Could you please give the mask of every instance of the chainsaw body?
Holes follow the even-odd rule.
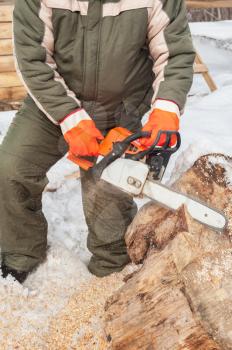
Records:
[[[153,145],[147,149],[141,146],[138,140],[143,137],[149,137],[150,133],[140,131],[134,134],[123,128],[116,128],[111,130],[102,143],[100,149],[101,156],[96,163],[86,165],[89,173],[96,181],[103,180],[123,191],[133,196],[143,195],[172,210],[179,210],[181,206],[185,205],[189,213],[193,218],[202,223],[217,231],[223,231],[227,225],[227,220],[223,213],[194,198],[182,193],[176,191],[160,183],[171,155],[179,149],[181,142],[180,136],[178,132],[170,131],[159,131],[156,139]],[[170,146],[174,137],[176,141],[175,146]],[[78,165],[83,166],[80,163],[76,162]]]
[[[129,181],[133,187],[138,187],[139,181],[143,183],[143,174],[149,175],[155,180],[161,180],[163,176],[169,160],[172,154],[176,152],[179,148],[181,143],[180,135],[178,132],[170,131],[159,131],[156,139],[153,145],[148,148],[143,146],[139,142],[139,138],[144,137],[149,137],[151,133],[140,131],[134,134],[123,128],[119,127],[111,130],[103,141],[100,147],[100,154],[105,157],[93,167],[93,173],[100,177],[100,174],[103,173],[104,169],[117,160],[117,166],[113,166],[106,171],[103,176],[106,177],[106,172],[111,172],[111,176],[120,176],[120,172],[123,173],[127,171],[129,175]],[[134,173],[135,180],[138,172],[138,177],[142,176],[142,178],[132,184],[133,175]],[[176,143],[174,147],[170,145],[172,137],[176,137]],[[165,141],[160,147],[160,140],[165,139]],[[117,172],[117,167],[121,169]]]
[[[102,163],[104,169],[100,178],[116,186],[120,189],[134,196],[142,194],[143,188],[148,176],[155,180],[161,180],[165,171],[170,156],[180,148],[180,136],[178,132],[160,131],[153,145],[148,148],[141,145],[138,140],[141,137],[149,136],[149,134],[139,131],[138,133],[134,134],[123,128],[119,127],[111,130],[102,143],[100,147],[100,152],[103,156],[108,158],[108,164],[105,168],[104,161],[104,157],[93,169],[94,173],[98,170],[98,175],[100,175]],[[176,136],[176,144],[173,148],[169,144],[173,135]],[[162,146],[158,146],[160,139],[165,136],[167,141]],[[115,158],[116,155],[116,159],[111,163],[111,157]]]
[[[117,187],[117,188],[130,194],[133,196],[139,196],[142,192],[143,187],[147,179],[149,172],[149,166],[142,162],[136,162],[130,159],[123,158],[119,158],[112,163],[104,169],[100,178],[100,179],[105,181]]]

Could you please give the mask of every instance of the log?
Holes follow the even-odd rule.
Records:
[[[1,39],[0,42],[0,56],[11,55],[13,54],[13,50],[12,39]]]
[[[9,56],[0,56],[0,70],[1,74],[3,72],[10,72],[15,71],[15,67],[14,60],[13,56],[7,55]]]
[[[10,4],[0,4],[0,22],[10,22],[12,21],[12,17],[13,7],[12,3],[8,3]]]
[[[0,88],[0,101],[19,101],[23,100],[26,95],[26,91],[24,87],[23,86],[19,86],[17,87],[12,87],[4,88]]]
[[[0,39],[8,39],[12,38],[12,23],[8,22],[10,23],[0,23]]]
[[[189,215],[185,207],[180,208],[176,213],[150,202],[141,209],[128,229],[126,239],[129,254],[133,262],[144,264],[137,272],[127,278],[125,285],[108,300],[105,307],[105,329],[110,348],[114,350],[146,350],[223,350],[232,349],[232,245],[230,237],[232,233],[231,222],[224,234],[220,234],[192,219]],[[198,197],[210,204],[225,212],[231,220],[232,214],[232,189],[228,177],[232,169],[232,159],[223,155],[213,154],[202,157],[174,184],[174,188]]]
[[[7,72],[1,73],[0,71],[0,88],[16,87],[21,86],[22,86],[22,83],[16,72]]]

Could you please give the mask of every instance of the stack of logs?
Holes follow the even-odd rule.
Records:
[[[17,101],[22,100],[25,95],[25,90],[15,70],[13,55],[12,34],[12,12],[13,8],[12,4],[4,3],[0,3],[0,101]]]

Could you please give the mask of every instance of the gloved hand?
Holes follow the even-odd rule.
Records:
[[[104,138],[100,131],[96,127],[94,122],[89,116],[84,109],[78,109],[64,118],[60,123],[61,128],[66,141],[69,145],[69,149],[70,153],[76,156],[97,156],[99,153],[99,145],[98,140],[103,140]]]
[[[163,100],[156,100],[154,108],[149,117],[148,122],[144,126],[142,130],[143,131],[151,132],[151,136],[148,138],[141,138],[140,141],[141,145],[149,147],[153,144],[160,130],[169,131],[179,131],[179,114],[180,116],[179,108],[174,102]],[[158,146],[164,145],[166,139],[165,135],[162,135],[158,144]],[[171,136],[170,146],[174,146],[176,143],[176,136]]]

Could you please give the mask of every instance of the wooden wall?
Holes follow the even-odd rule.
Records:
[[[15,71],[14,61],[13,57],[12,36],[12,16],[13,6],[8,3],[0,3],[0,101],[17,101],[22,99],[25,95],[25,90],[22,84]]]
[[[188,7],[188,19],[191,21],[212,21],[225,20],[232,19],[232,0],[186,0]]]

